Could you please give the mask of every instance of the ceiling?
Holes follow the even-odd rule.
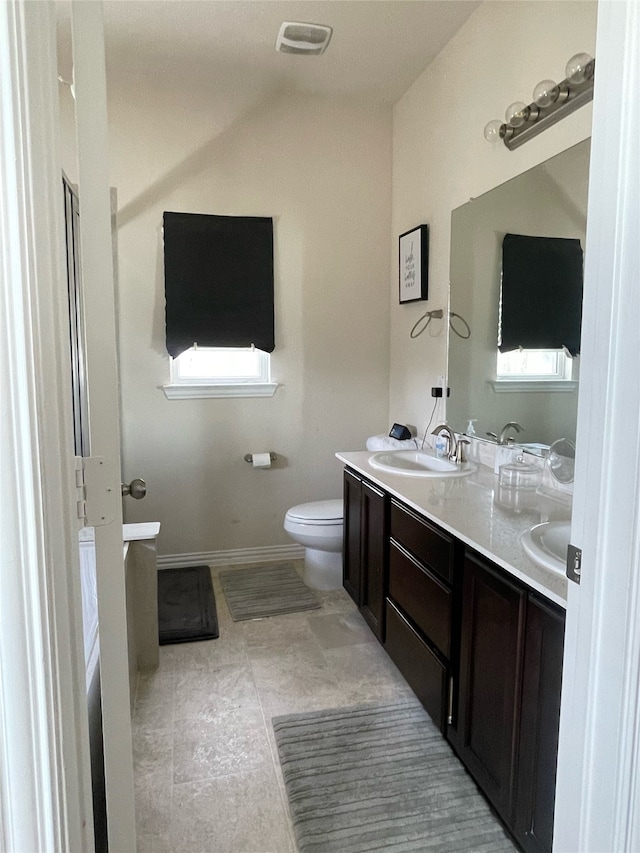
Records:
[[[299,92],[334,97],[354,97],[371,103],[394,104],[459,29],[479,3],[462,0],[104,0],[104,10],[108,71],[111,79],[123,81],[145,80],[167,81],[176,85],[211,86],[219,95],[226,90],[240,96],[242,89],[276,92]],[[319,23],[333,27],[334,32],[326,53],[318,57],[303,57],[275,52],[275,41],[281,23],[286,20]],[[62,47],[68,52],[69,8],[65,3],[58,4]]]

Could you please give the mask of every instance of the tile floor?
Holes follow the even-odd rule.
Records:
[[[139,853],[295,853],[296,848],[270,720],[276,715],[411,696],[409,687],[376,640],[345,591],[318,593],[322,609],[252,621],[232,623],[217,575],[229,567],[212,568],[221,637],[212,641],[161,646],[159,671],[139,678],[133,722],[134,754]]]

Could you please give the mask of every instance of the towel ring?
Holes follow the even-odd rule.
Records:
[[[421,335],[427,328],[432,319],[441,319],[444,313],[442,309],[437,309],[428,311],[419,318],[411,329],[410,336],[413,340]],[[471,335],[470,327],[466,320],[460,315],[452,311],[449,311],[449,325],[452,331],[458,336],[463,339],[468,339]],[[457,318],[460,322],[457,329],[452,318]],[[461,323],[463,331],[460,330]]]
[[[471,334],[470,326],[464,318],[460,315],[454,312],[450,311],[449,314],[449,324],[452,331],[462,339],[466,339],[470,338]],[[453,318],[457,318],[463,326],[467,334],[464,334],[458,329],[454,326]]]

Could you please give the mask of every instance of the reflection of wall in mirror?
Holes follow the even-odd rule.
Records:
[[[495,377],[497,349],[499,292],[502,256],[502,240],[506,232],[535,236],[578,237],[584,249],[585,240],[589,142],[586,141],[457,209],[452,213],[451,262],[451,310],[461,314],[469,323],[473,334],[468,341],[451,334],[449,346],[449,384],[452,393],[447,405],[447,419],[456,430],[464,431],[470,418],[477,418],[476,432],[480,438],[488,431],[498,432],[507,421],[518,420],[527,431],[519,436],[522,441],[550,443],[559,437],[576,438],[577,392],[538,391],[497,393],[487,381]],[[577,378],[579,357],[574,363],[574,378]]]

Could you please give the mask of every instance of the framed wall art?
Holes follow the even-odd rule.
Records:
[[[428,296],[428,225],[422,224],[399,236],[399,300],[400,304],[422,300],[426,300]]]

